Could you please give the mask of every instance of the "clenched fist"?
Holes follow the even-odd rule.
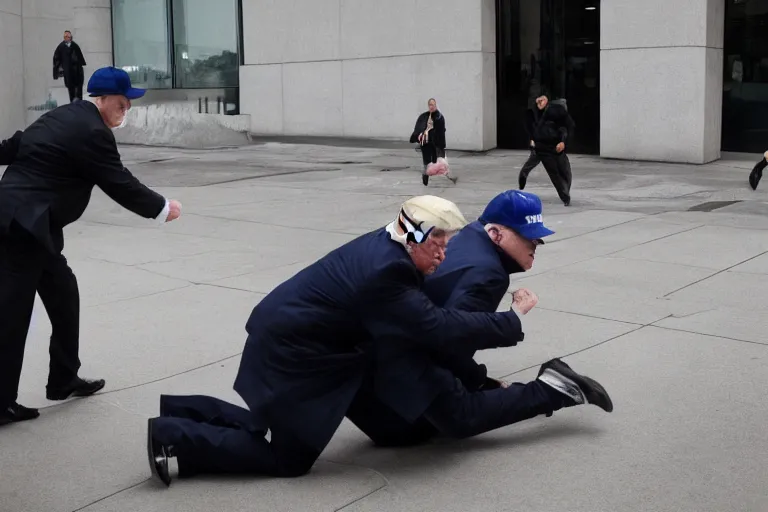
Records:
[[[182,206],[180,202],[176,200],[169,200],[169,212],[167,217],[166,222],[170,222],[180,217],[181,213],[181,208]]]
[[[512,293],[513,301],[511,309],[523,315],[527,314],[532,309],[538,304],[538,298],[534,292],[524,288],[516,290]]]

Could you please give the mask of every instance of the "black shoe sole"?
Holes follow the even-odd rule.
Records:
[[[156,461],[156,457],[162,452],[162,447],[154,442],[152,433],[153,419],[149,418],[147,426],[147,449],[148,461],[152,475],[165,485],[167,487],[169,487],[171,483],[171,478],[168,469],[167,456],[165,460],[165,466],[163,467]]]
[[[93,395],[105,387],[105,380],[101,379],[80,388],[74,388],[70,390],[51,392],[46,393],[46,399],[53,401],[60,401],[65,400],[71,397],[85,397]]]
[[[593,379],[577,373],[568,365],[559,359],[554,359],[544,364],[540,369],[539,375],[548,368],[575,382],[586,396],[589,403],[597,406],[609,413],[613,411],[613,404],[609,395],[603,386]]]

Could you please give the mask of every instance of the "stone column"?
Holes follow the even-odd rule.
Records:
[[[606,0],[601,3],[601,51],[600,55],[601,127],[601,157],[703,164],[719,158],[721,146],[724,0]]]
[[[85,74],[84,93],[84,100],[87,95],[86,89],[88,81],[95,70],[113,64],[112,46],[111,13],[111,5],[110,0],[74,0],[73,13],[73,31],[77,36],[77,40],[81,47],[88,65],[84,69]]]
[[[251,115],[252,131],[257,134],[316,135],[407,140],[418,115],[427,108],[427,100],[434,96],[446,117],[448,149],[488,150],[496,145],[495,1],[491,0],[448,0],[416,2],[412,0],[295,0],[291,2],[267,0],[243,0],[244,64],[240,70],[241,113]]]
[[[0,26],[3,30],[3,43],[0,47],[0,64],[4,71],[0,76],[0,138],[4,139],[11,136],[17,129],[23,129],[25,120],[23,66],[22,37],[21,9],[19,3],[9,2],[3,2],[0,6]]]

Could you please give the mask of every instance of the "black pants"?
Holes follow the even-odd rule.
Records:
[[[175,396],[161,395],[160,417],[153,421],[153,437],[166,446],[171,446],[172,455],[177,458],[180,477],[188,477],[200,473],[223,473],[256,474],[283,477],[295,477],[308,473],[321,452],[304,444],[287,430],[276,426],[270,427],[271,439],[267,441],[265,432],[254,428],[252,413],[246,409],[212,397],[198,395],[192,396]]]
[[[532,170],[541,163],[541,160],[533,149],[531,149],[529,157],[526,161],[521,170],[519,174],[519,189],[524,190],[529,175]]]
[[[477,435],[560,409],[565,406],[567,398],[553,389],[537,380],[525,384],[515,383],[506,388],[501,388],[484,391],[469,392],[457,379],[451,389],[447,389],[436,398],[421,418],[410,424],[377,398],[370,383],[363,386],[350,407],[347,417],[375,443],[381,446],[406,446],[421,443],[438,434],[453,438],[465,438]]]
[[[63,388],[75,378],[80,367],[79,353],[79,293],[76,278],[63,255],[50,253],[44,248],[28,233],[14,223],[8,233],[0,235],[0,409],[16,401],[23,362],[26,339],[34,305],[35,293],[39,293],[52,325],[52,334],[49,347],[50,361],[48,388]]]
[[[426,173],[427,166],[431,163],[436,163],[439,157],[444,158],[445,156],[445,149],[439,148],[432,143],[428,143],[421,146],[421,149],[423,161],[423,173]]]
[[[69,94],[70,102],[74,101],[74,99],[78,99],[82,100],[83,94],[83,84],[81,83],[76,85],[71,86],[67,86]]]
[[[520,172],[519,177],[519,186],[521,190],[525,187],[529,174],[539,163],[543,164],[548,175],[560,198],[564,202],[570,202],[570,190],[572,182],[572,174],[570,162],[565,152],[558,153],[555,151],[537,151],[533,150]]]

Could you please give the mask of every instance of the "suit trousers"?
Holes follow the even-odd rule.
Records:
[[[160,401],[160,417],[154,420],[152,433],[155,440],[170,448],[172,456],[177,458],[180,477],[189,477],[199,473],[213,473],[256,474],[281,477],[295,477],[308,473],[321,452],[304,444],[287,430],[275,426],[270,429],[271,439],[266,439],[267,432],[255,428],[252,414],[249,410],[212,397],[199,395],[185,396],[162,395]]]
[[[453,386],[439,394],[423,415],[413,423],[409,423],[377,398],[370,382],[363,386],[350,407],[347,417],[376,444],[382,446],[407,446],[421,443],[438,434],[451,438],[468,438],[544,414],[548,414],[564,407],[568,398],[537,380],[525,384],[515,383],[506,388],[469,392],[457,378]]]
[[[39,294],[53,327],[49,348],[50,364],[47,388],[54,389],[66,386],[75,378],[80,367],[79,352],[79,292],[76,278],[63,255],[50,253],[27,232],[14,222],[7,233],[0,234],[0,409],[16,401],[25,348],[36,292]]]

